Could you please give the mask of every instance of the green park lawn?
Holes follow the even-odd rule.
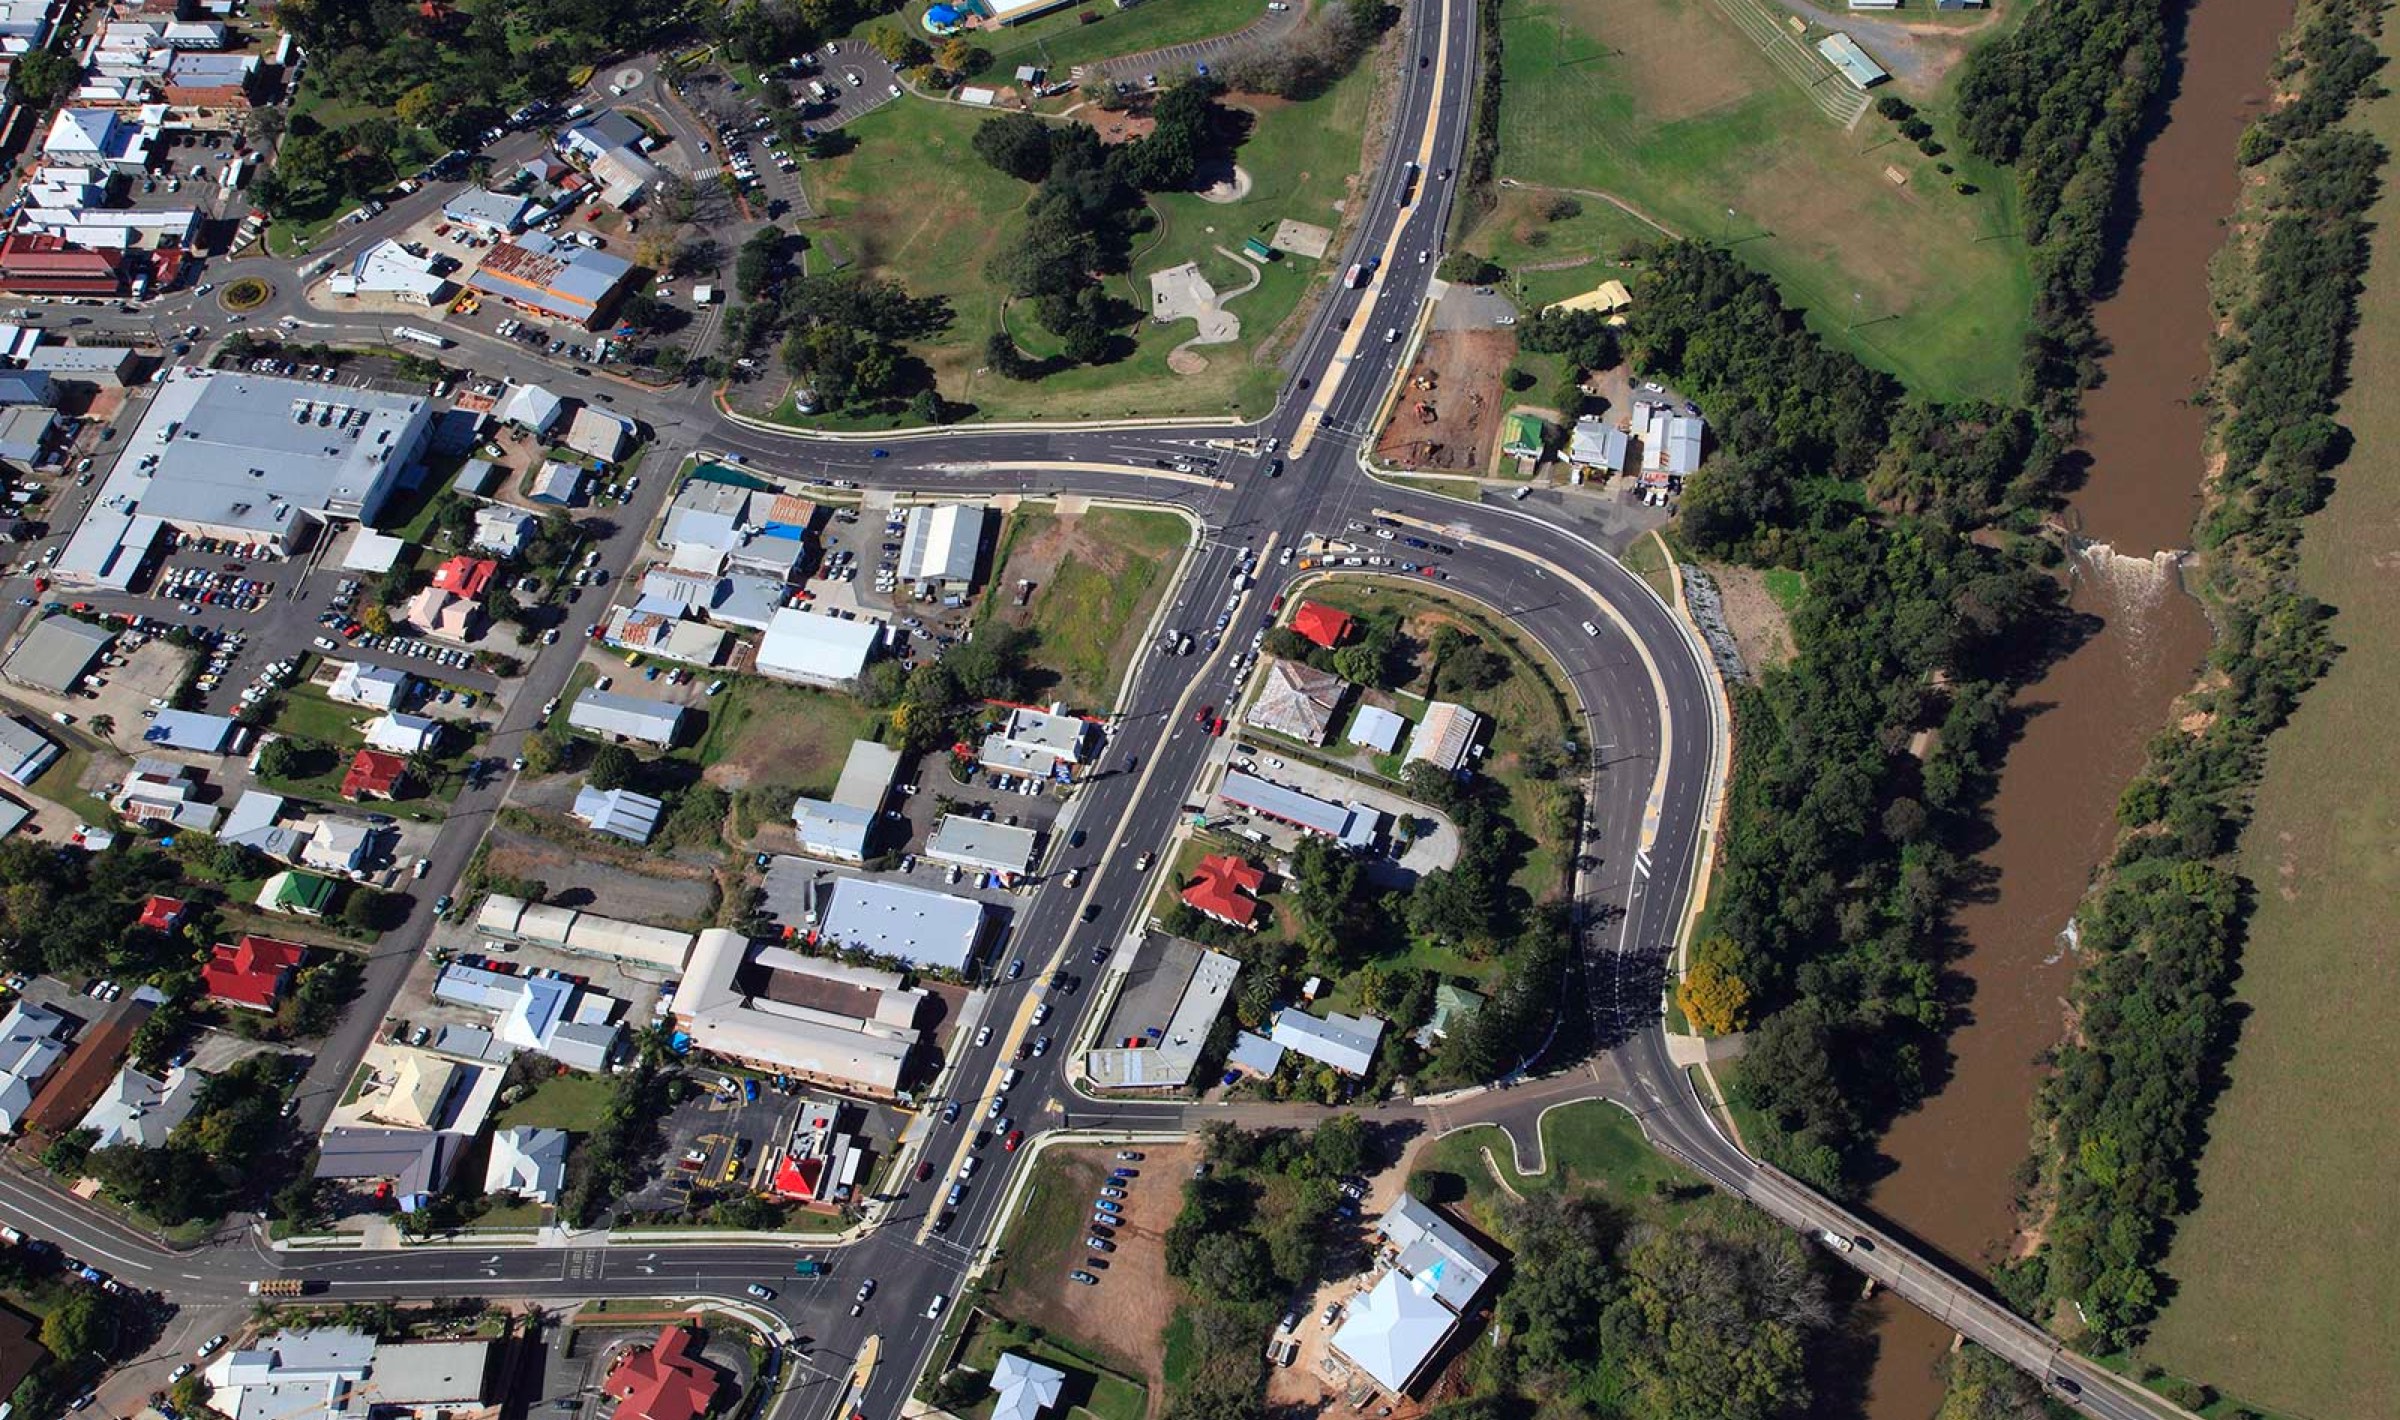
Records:
[[[1847,130],[1830,120],[1732,24],[1715,0],[1504,0],[1501,29],[1505,54],[1499,175],[1528,186],[1612,193],[1687,237],[1723,242],[1770,275],[1821,334],[1934,398],[2005,397],[2013,387],[2032,293],[2009,178],[1955,149],[1940,156],[1958,170],[1947,176],[1871,112]],[[1585,216],[1525,253],[1526,211],[1508,202],[1466,237],[1468,249],[1515,250],[1539,263],[1611,251],[1629,229],[1596,213],[1597,199],[1584,197]],[[1554,272],[1534,277],[1528,294],[1551,299],[1591,285]],[[1939,96],[1910,95],[1927,106],[1941,142],[1953,139]],[[1960,180],[1980,189],[1971,197],[1952,190]]]
[[[1528,1174],[1518,1172],[1509,1135],[1495,1126],[1479,1126],[1442,1136],[1416,1156],[1411,1172],[1445,1174],[1458,1181],[1447,1200],[1487,1235],[1506,1236],[1501,1219],[1508,1197],[1492,1173],[1494,1164],[1508,1188],[1523,1196],[1560,1190],[1596,1195],[1636,1218],[1660,1222],[1675,1205],[1661,1196],[1668,1191],[1706,1192],[1705,1182],[1651,1148],[1633,1118],[1608,1101],[1587,1100],[1555,1107],[1543,1116],[1540,1127],[1543,1147],[1540,1171]]]
[[[494,1122],[501,1127],[560,1128],[576,1134],[587,1134],[598,1128],[614,1087],[610,1080],[601,1076],[568,1073],[556,1075],[542,1081],[529,1095],[501,1109]]]
[[[1110,365],[1073,367],[1036,382],[1010,382],[979,371],[986,340],[1004,320],[1030,354],[1048,355],[1056,343],[1024,313],[1004,312],[1001,294],[984,280],[985,264],[1020,231],[1018,215],[1033,189],[991,168],[971,151],[971,135],[988,114],[951,103],[912,102],[886,105],[845,129],[859,141],[855,152],[811,166],[811,191],[824,218],[804,225],[814,271],[828,245],[856,267],[901,281],[912,293],[948,296],[956,318],[946,335],[919,348],[947,399],[972,405],[981,419],[1090,418],[1257,413],[1280,384],[1271,339],[1325,275],[1319,262],[1287,253],[1263,267],[1259,286],[1226,305],[1243,320],[1238,341],[1200,349],[1208,368],[1187,376],[1168,369],[1167,353],[1194,333],[1191,322],[1161,327],[1142,322],[1133,354]],[[1247,271],[1214,250],[1238,251],[1246,237],[1270,237],[1283,217],[1335,228],[1359,158],[1373,75],[1364,67],[1305,105],[1264,104],[1237,159],[1253,184],[1243,201],[1216,205],[1189,193],[1154,196],[1155,226],[1135,238],[1132,270],[1109,278],[1112,292],[1147,310],[1151,273],[1194,260],[1227,289],[1248,278]]]
[[[1142,639],[1173,566],[1190,539],[1190,525],[1176,514],[1104,507],[1073,515],[1068,529],[1056,513],[1021,509],[1009,520],[981,616],[1033,629],[1040,639],[1028,661],[1036,699],[1058,699],[1087,712],[1112,710],[1127,665],[1141,650]],[[1026,607],[1015,606],[1017,581],[1024,576],[1037,584]]]
[[[1047,67],[1054,82],[1067,80],[1074,67],[1231,33],[1259,20],[1266,13],[1263,0],[1167,0],[1120,9],[1110,0],[1090,0],[1005,28],[974,33],[969,40],[995,57],[986,78],[1004,83],[1022,65]],[[934,0],[911,0],[905,11],[904,27],[910,34],[923,35],[921,18]]]

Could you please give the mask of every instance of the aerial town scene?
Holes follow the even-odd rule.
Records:
[[[0,1420],[2387,1420],[2400,1414],[2400,1118],[2390,935],[2400,840],[2400,400],[2400,295],[2382,167],[2400,128],[2386,0],[0,0]],[[2318,1008],[2364,991],[2363,1030]]]

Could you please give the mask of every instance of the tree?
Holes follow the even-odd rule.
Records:
[[[81,79],[82,67],[71,57],[56,50],[45,48],[28,53],[17,61],[9,80],[18,98],[30,108],[37,110],[46,108],[63,96]]]
[[[113,737],[116,727],[116,723],[112,715],[104,713],[92,716],[88,724],[92,733],[104,739]]]
[[[1332,1178],[1348,1178],[1366,1173],[1371,1162],[1372,1138],[1364,1121],[1355,1114],[1344,1113],[1331,1116],[1320,1123],[1310,1136],[1310,1152],[1320,1170]]]
[[[1505,273],[1487,258],[1467,250],[1457,250],[1446,255],[1437,267],[1437,275],[1446,282],[1467,285],[1489,285],[1501,280]]]
[[[393,906],[399,899],[362,884],[353,884],[344,900],[343,921],[349,929],[362,933],[379,932],[389,925],[394,917]]]
[[[1353,684],[1373,688],[1381,685],[1384,671],[1384,657],[1381,648],[1370,641],[1337,648],[1332,654],[1333,672]]]
[[[303,770],[302,753],[296,741],[288,736],[277,736],[268,740],[260,747],[257,757],[257,772],[263,778],[274,780],[288,780],[300,777]]]
[[[600,747],[594,752],[585,777],[591,787],[605,791],[622,787],[631,782],[639,767],[639,760],[622,745],[608,744]]]
[[[970,143],[980,158],[1003,173],[1029,183],[1039,183],[1047,177],[1052,167],[1052,124],[1032,114],[1013,111],[986,119],[974,132]]]
[[[1707,946],[1721,942],[1731,946],[1727,938],[1711,938],[1678,985],[1677,1000],[1695,1027],[1708,1035],[1728,1035],[1744,1031],[1749,1023],[1750,988],[1723,960],[1708,954]]]
[[[72,1285],[64,1289],[64,1296],[43,1320],[39,1336],[44,1349],[67,1365],[78,1366],[107,1355],[116,1337],[116,1320],[105,1295],[97,1286]]]
[[[1502,1316],[1527,1363],[1539,1370],[1586,1374],[1598,1359],[1592,1341],[1599,1333],[1602,1314],[1617,1292],[1611,1262],[1612,1229],[1602,1206],[1594,1199],[1539,1191],[1508,1207],[1506,1224],[1514,1246],[1515,1272],[1501,1299]]]
[[[526,772],[536,775],[545,775],[557,772],[563,766],[569,747],[555,731],[545,729],[528,736],[521,746]]]
[[[1270,1295],[1276,1288],[1276,1280],[1264,1240],[1254,1233],[1242,1231],[1214,1231],[1198,1237],[1193,1243],[1188,1270],[1189,1279],[1204,1293],[1240,1302],[1255,1301]]]

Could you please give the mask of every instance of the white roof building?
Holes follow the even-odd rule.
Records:
[[[406,702],[413,680],[408,672],[399,668],[354,661],[343,663],[325,692],[332,700],[390,712]]]
[[[587,784],[579,789],[571,813],[595,832],[620,838],[638,844],[647,844],[654,833],[664,807],[661,800],[620,787],[604,791]]]
[[[381,833],[376,825],[348,818],[324,817],[316,822],[300,855],[301,865],[325,872],[352,875],[363,873],[370,864]]]
[[[562,1129],[518,1127],[494,1131],[483,1191],[505,1194],[545,1204],[555,1204],[563,1185],[569,1137]]]
[[[26,723],[12,716],[0,715],[0,775],[20,785],[27,784],[41,775],[61,754],[60,747]]]
[[[269,792],[252,789],[243,792],[218,829],[219,842],[253,848],[273,858],[291,861],[306,839],[306,830],[278,824],[286,804],[283,797]]]
[[[972,870],[999,873],[1013,877],[1027,872],[1033,863],[1040,840],[1039,830],[1029,827],[1018,827],[961,814],[946,814],[939,820],[923,851],[926,857]]]
[[[0,1019],[0,1132],[15,1132],[32,1103],[37,1088],[66,1054],[64,1017],[52,1009],[21,999]]]
[[[907,513],[898,573],[901,582],[930,583],[947,588],[963,588],[973,580],[990,511],[981,505],[948,503],[914,507]]]
[[[1014,1352],[1003,1352],[997,1359],[991,1375],[991,1384],[996,1397],[991,1420],[1037,1420],[1043,1411],[1057,1405],[1062,1395],[1066,1377],[1063,1372],[1030,1360]]]
[[[1368,705],[1358,708],[1344,736],[1350,744],[1389,754],[1396,750],[1402,733],[1409,729],[1409,724],[1402,716],[1382,707]]]
[[[1404,758],[1406,763],[1425,762],[1454,774],[1466,763],[1483,721],[1477,713],[1453,702],[1433,701],[1411,735]]]
[[[831,800],[796,797],[791,814],[803,853],[850,862],[863,861],[877,814],[882,810],[902,756],[897,749],[864,740],[853,742]]]
[[[473,550],[488,551],[502,557],[514,557],[522,553],[535,532],[536,524],[530,513],[505,505],[493,504],[477,509],[470,544]]]
[[[1269,1037],[1277,1044],[1349,1074],[1362,1076],[1370,1072],[1375,1051],[1387,1022],[1372,1016],[1351,1017],[1335,1013],[1321,1020],[1293,1006],[1278,1013]]]
[[[981,902],[903,884],[856,878],[840,878],[833,883],[820,916],[820,935],[828,942],[858,948],[915,966],[965,971],[981,945],[987,923],[987,907]]]
[[[1404,1194],[1380,1222],[1390,1268],[1366,1297],[1355,1303],[1329,1344],[1354,1363],[1387,1392],[1400,1396],[1411,1388],[1486,1285],[1499,1262],[1432,1207]]]
[[[840,619],[790,606],[775,611],[761,640],[754,665],[760,674],[809,685],[832,686],[855,680],[862,673],[883,630],[882,622]]]
[[[95,1130],[94,1149],[128,1144],[144,1149],[164,1146],[171,1131],[191,1113],[205,1078],[187,1069],[170,1069],[163,1079],[147,1076],[129,1066],[118,1073],[80,1121],[80,1128]]]
[[[1049,711],[1017,706],[1011,710],[1000,728],[985,738],[978,749],[978,762],[991,771],[1036,777],[1067,778],[1081,759],[1092,728],[1084,719],[1064,713],[1059,707]]]
[[[572,728],[610,739],[629,739],[664,747],[674,745],[687,711],[682,705],[609,691],[586,689],[570,704],[568,722]]]
[[[389,570],[407,549],[408,543],[400,537],[361,527],[354,536],[344,554],[342,564],[343,570],[381,574]]]
[[[440,722],[428,717],[388,710],[368,725],[363,734],[368,747],[406,756],[432,750],[438,743],[442,729]]]
[[[487,236],[511,235],[522,229],[531,200],[525,196],[497,193],[479,186],[468,186],[451,196],[442,208],[443,218]]]
[[[395,239],[388,238],[369,245],[354,258],[347,269],[328,278],[327,289],[332,295],[385,298],[430,308],[447,299],[452,283],[439,273],[434,257],[410,252]]]
[[[812,1081],[885,1097],[896,1095],[921,1036],[916,1024],[928,996],[922,989],[905,987],[900,974],[804,956],[784,946],[754,945],[741,933],[715,928],[700,934],[670,1010],[700,1050]]]
[[[546,435],[565,411],[565,400],[540,385],[517,385],[512,387],[495,412],[500,422],[520,425],[537,436]]]

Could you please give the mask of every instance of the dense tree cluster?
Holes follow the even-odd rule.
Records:
[[[2329,471],[2347,455],[2348,437],[2332,420],[2345,381],[2357,293],[2369,256],[2364,215],[2380,189],[2381,144],[2338,123],[2371,82],[2349,43],[2322,30],[2332,20],[2368,36],[2382,7],[2334,0],[2301,33],[2300,96],[2259,121],[2266,126],[2298,108],[2313,115],[2271,164],[2253,235],[2219,271],[2220,299],[2234,310],[2231,332],[2217,344],[2213,434],[2224,463],[2201,523],[2218,626],[2210,681],[2187,698],[2180,726],[2154,739],[2146,768],[2119,801],[2120,840],[2100,886],[2079,917],[2082,944],[2094,960],[2075,985],[2079,1031],[2062,1047],[2041,1098],[2040,1168],[2050,1213],[2040,1251],[2007,1270],[2003,1283],[2030,1314],[2070,1299],[2105,1347],[2136,1341],[2165,1295],[2161,1270],[2174,1221],[2188,1206],[2211,1105],[2235,1027],[2228,1003],[2248,904],[2230,855],[2263,764],[2266,741],[2332,659],[2325,609],[2298,586],[2295,551],[2305,517],[2323,504]]]
[[[2355,97],[2378,95],[2382,89],[2376,77],[2384,63],[2374,36],[2376,19],[2389,0],[2326,0],[2303,25],[2290,54],[2274,75],[2291,99],[2272,107],[2243,135],[2240,155],[2247,166],[2264,161],[2287,146],[2318,135],[2343,119]]]
[[[794,278],[781,285],[776,321],[787,333],[782,348],[783,365],[814,392],[824,409],[871,407],[930,387],[931,372],[903,348],[907,342],[925,339],[947,328],[952,317],[946,297],[913,297],[900,284],[848,272]]]
[[[0,964],[29,975],[93,976],[108,972],[123,975],[148,975],[181,955],[175,944],[161,934],[135,927],[142,902],[153,892],[175,892],[181,877],[172,859],[128,843],[99,854],[62,852],[48,842],[19,835],[0,843]]]
[[[619,1078],[603,1110],[600,1126],[571,1154],[567,1187],[560,1206],[561,1216],[577,1228],[596,1223],[618,1200],[634,1192],[646,1178],[659,1146],[659,1120],[666,1114],[671,1079],[647,1056]]]
[[[158,1148],[121,1144],[87,1152],[78,1162],[80,1171],[98,1179],[111,1198],[168,1227],[220,1218],[235,1207],[260,1201],[287,1176],[283,1164],[290,1156],[287,1124],[281,1113],[290,1060],[281,1054],[251,1055],[206,1078],[193,1111]]]
[[[811,51],[826,40],[842,36],[861,23],[893,7],[881,0],[743,0],[731,5],[702,7],[698,20],[731,59],[757,67],[780,63]]]
[[[1279,37],[1271,44],[1253,46],[1227,58],[1220,70],[1227,84],[1242,91],[1272,95],[1296,101],[1317,97],[1352,70],[1379,38],[1397,11],[1384,0],[1346,0],[1313,8],[1296,32]]]
[[[1970,51],[1959,89],[1959,135],[1969,151],[2017,171],[2020,214],[2037,290],[2024,377],[2025,399],[2054,415],[2071,414],[2079,393],[2097,377],[2098,341],[2089,305],[2113,280],[2115,254],[2112,240],[2125,167],[2137,146],[2166,62],[2166,5],[2163,0],[2058,0],[2035,9],[2019,27]]]

